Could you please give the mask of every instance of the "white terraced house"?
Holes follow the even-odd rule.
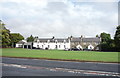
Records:
[[[59,50],[66,49],[70,49],[70,41],[71,40],[67,39],[53,38],[55,37],[51,38],[45,38],[35,39],[33,43],[33,47],[43,49],[61,49]]]
[[[82,37],[71,37],[73,36],[66,38],[54,38],[56,37],[50,38],[35,38],[33,42],[27,42],[23,41],[25,42],[21,41],[16,44],[17,49],[19,46],[19,48],[23,47],[21,48],[25,48],[36,49],[34,48],[41,49],[57,49],[61,50],[75,48],[83,50],[84,49],[95,50],[99,50],[99,46],[98,46],[100,43],[101,39],[99,37],[91,38],[87,38],[80,36]]]

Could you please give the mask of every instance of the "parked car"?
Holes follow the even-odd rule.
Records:
[[[47,46],[45,49],[46,50],[48,50]]]
[[[66,48],[65,47],[64,51],[70,51],[70,49]]]
[[[82,50],[87,51],[94,51],[91,49],[85,48]]]
[[[80,49],[76,48],[71,48],[71,51],[80,51]]]

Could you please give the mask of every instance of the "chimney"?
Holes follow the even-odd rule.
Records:
[[[54,35],[52,38],[53,39],[55,39]]]
[[[71,35],[70,38],[70,40],[74,37]]]
[[[83,36],[82,34],[80,38],[81,38],[82,40]]]

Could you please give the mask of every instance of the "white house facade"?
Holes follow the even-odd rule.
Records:
[[[52,37],[54,38],[50,38],[44,39],[46,38],[36,39],[34,40],[33,45],[34,48],[45,49],[57,49],[61,50],[66,49],[70,49],[70,40],[68,39],[60,39],[59,37],[59,39]]]
[[[82,50],[86,49],[91,50],[99,50],[99,46],[98,46],[100,43],[101,39],[99,37],[91,38],[76,37],[61,38],[57,38],[53,37],[54,38],[35,38],[33,42],[29,42],[21,41],[16,44],[17,49],[19,47],[23,48],[38,49],[56,49],[61,50],[75,48]]]
[[[26,40],[22,40],[17,43],[16,44],[16,48],[21,48],[25,46],[23,44],[28,42]]]

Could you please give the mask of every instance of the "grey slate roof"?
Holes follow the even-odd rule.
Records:
[[[41,38],[38,40],[42,42],[46,42],[51,39],[49,38]]]
[[[94,38],[83,38],[83,42],[100,42],[100,38],[96,38],[98,37]]]
[[[71,40],[71,42],[82,42],[80,41],[85,42],[100,42],[100,38],[96,37],[92,38],[85,38],[77,37],[73,37]],[[49,39],[51,43],[52,42],[55,42],[57,39],[57,42],[64,42],[64,40],[67,42],[69,42],[69,39],[67,38],[53,38],[55,39],[51,38],[38,38],[40,39],[35,39],[35,41],[39,40],[41,42],[48,42]]]
[[[26,42],[28,43],[24,43],[24,45],[32,45],[32,42]]]
[[[79,38],[73,38],[72,37],[71,42],[80,42],[81,40],[81,38],[77,37]]]
[[[54,40],[57,40],[59,42],[64,42],[64,41],[68,42],[70,40],[66,39],[61,39],[63,38],[59,39],[61,38],[57,39]]]
[[[41,42],[48,42],[49,39],[51,43],[52,42],[55,42],[57,39],[57,42],[64,42],[64,39],[67,43],[68,41],[68,39],[66,38],[53,38],[55,39],[49,38],[39,38],[38,40]],[[34,40],[37,41],[37,40],[38,39]]]
[[[85,42],[100,42],[100,38],[94,37],[96,38],[83,38],[77,37],[79,38],[73,38],[72,37],[71,42],[82,42],[80,41]]]

